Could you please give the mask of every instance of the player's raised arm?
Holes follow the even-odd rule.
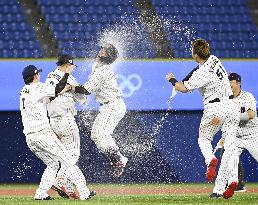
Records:
[[[188,92],[189,91],[185,86],[183,82],[179,82],[174,76],[172,73],[168,73],[166,76],[166,80],[167,80],[174,86],[176,90],[181,92],[184,93]]]

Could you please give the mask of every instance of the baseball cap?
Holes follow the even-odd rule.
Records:
[[[239,74],[235,73],[229,73],[228,78],[230,81],[235,80],[239,82],[241,82],[241,76]]]
[[[42,69],[35,68],[37,67],[33,65],[29,65],[27,66],[23,69],[23,70],[22,74],[24,79],[28,78],[29,77],[33,76],[39,73],[40,72],[42,72]]]
[[[73,61],[74,58],[72,56],[65,54],[64,55],[60,55],[58,58],[58,60],[56,64],[59,66],[69,63],[69,64],[74,65],[76,66]]]

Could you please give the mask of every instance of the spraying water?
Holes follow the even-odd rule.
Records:
[[[114,132],[113,136],[122,153],[129,157],[131,163],[135,163],[145,159],[150,155],[155,148],[155,141],[167,120],[171,112],[165,112],[159,115],[159,118],[148,127],[148,126],[141,115],[141,113],[128,111],[125,117],[121,121]],[[118,69],[123,69],[123,60],[141,55],[145,58],[150,57],[154,53],[148,37],[140,21],[134,18],[128,18],[124,16],[121,21],[102,30],[98,35],[98,40],[97,44],[100,46],[109,43],[114,45],[119,50],[119,57],[118,62],[113,65],[115,71]],[[172,41],[175,45],[179,45],[185,52],[190,53],[190,43],[194,36],[194,31],[174,19],[162,19],[164,28],[169,36],[173,36]],[[90,132],[96,113],[89,111],[87,107],[84,111],[79,114],[79,122],[83,135],[89,136]],[[167,102],[169,111],[173,109],[173,101],[176,95],[174,88],[171,97]],[[133,172],[136,167],[130,166],[126,168]],[[96,57],[97,50],[92,51],[92,56]]]

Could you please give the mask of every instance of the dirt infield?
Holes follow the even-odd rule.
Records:
[[[170,187],[172,188],[167,187],[159,188],[161,187],[154,188],[156,187],[126,187],[126,185],[122,187],[115,187],[101,188],[99,187],[95,189],[93,189],[97,191],[98,195],[105,196],[114,196],[119,195],[117,196],[126,195],[149,195],[178,194],[203,194],[208,193],[206,194],[212,193],[212,188],[208,188],[206,187],[200,188],[193,187],[185,188],[187,187],[180,188]],[[0,196],[34,196],[35,192],[35,189],[0,189]],[[258,193],[258,188],[250,188],[249,190],[248,188],[248,193]],[[49,194],[53,196],[54,195],[56,195],[56,192],[50,190]]]

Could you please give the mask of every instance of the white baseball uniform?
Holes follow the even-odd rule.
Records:
[[[25,85],[21,91],[20,96],[20,107],[24,129],[24,133],[26,137],[26,141],[31,151],[47,165],[47,167],[43,173],[39,187],[36,192],[35,198],[40,199],[44,198],[48,196],[47,192],[55,182],[57,173],[59,168],[59,163],[61,163],[61,169],[65,170],[71,180],[76,186],[80,196],[80,199],[86,199],[89,197],[90,193],[89,189],[87,188],[85,179],[82,172],[77,166],[70,162],[66,154],[65,148],[55,134],[51,128],[48,120],[46,107],[45,104],[49,97],[55,97],[55,86],[42,83],[33,83],[29,85]],[[59,178],[64,177],[62,176],[58,176]]]
[[[239,118],[238,106],[236,100],[230,98],[233,94],[229,82],[227,73],[220,61],[215,55],[211,55],[204,64],[200,64],[198,69],[196,69],[188,80],[184,82],[185,87],[189,90],[193,90],[198,88],[202,95],[203,95],[204,111],[199,130],[199,134],[198,143],[207,165],[208,166],[213,158],[215,158],[213,151],[211,142],[215,134],[221,129],[226,137],[225,142],[226,145],[229,138],[235,138],[237,126],[238,126]],[[213,125],[209,122],[215,117],[220,118],[220,123],[217,125]]]
[[[248,150],[250,154],[254,157],[254,158],[258,163],[258,149],[257,151],[258,143],[258,120],[256,108],[256,103],[257,103],[255,99],[251,93],[241,90],[241,91],[240,95],[235,98],[239,101],[239,106],[240,106],[239,110],[243,110],[245,112],[249,110],[251,110],[255,112],[255,118],[247,121],[240,122],[239,126],[237,130],[237,138],[235,142],[236,150],[238,159],[244,149]],[[216,180],[215,185],[215,186],[213,190],[213,193],[223,194],[225,190],[226,184],[229,184],[233,182],[237,182],[238,180],[238,165],[237,163],[235,164],[228,164],[228,166],[220,176],[219,174]],[[229,176],[228,174],[224,173],[229,173]]]
[[[119,149],[115,141],[112,136],[114,130],[118,124],[120,120],[124,117],[126,110],[126,106],[124,102],[121,98],[121,91],[119,90],[115,74],[110,65],[100,65],[95,63],[92,68],[92,72],[89,78],[89,80],[84,86],[88,92],[93,94],[97,102],[101,103],[100,104],[99,112],[94,122],[91,133],[91,138],[102,152],[106,153],[113,150],[115,151]]]
[[[81,104],[86,102],[86,95],[76,94],[70,91],[58,96],[47,105],[48,115],[50,118],[50,123],[51,127],[62,143],[67,150],[69,159],[72,163],[76,164],[79,159],[80,153],[80,140],[79,129],[77,125],[74,116],[78,113],[75,107],[76,103],[81,103]],[[48,74],[46,81],[46,83],[52,85],[56,85],[62,78],[65,73],[57,69]],[[68,84],[76,86],[78,83],[72,75],[69,75],[67,82]],[[73,187],[68,179],[68,183],[66,186],[68,192],[73,192]]]
[[[47,105],[48,115],[50,118],[50,124],[53,130],[57,135],[66,148],[72,161],[72,162],[76,163],[78,161],[80,154],[80,141],[79,130],[74,117],[77,113],[75,106],[78,102],[82,104],[86,102],[86,95],[76,94],[71,91],[65,93],[60,95],[53,100]],[[48,74],[46,81],[47,84],[56,85],[61,80],[65,73],[57,69]],[[69,75],[67,83],[74,86],[78,84],[73,76]]]

